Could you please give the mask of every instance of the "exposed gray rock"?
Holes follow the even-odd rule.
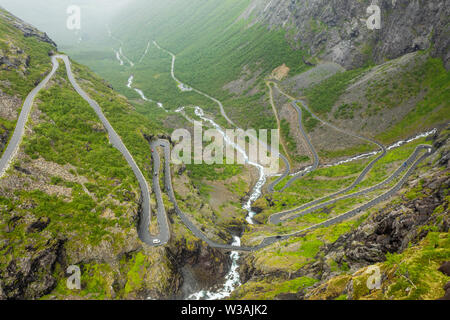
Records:
[[[400,204],[387,207],[376,214],[371,216],[360,226],[354,231],[343,235],[334,243],[324,246],[321,251],[325,257],[313,267],[318,271],[323,271],[322,280],[332,277],[330,268],[326,262],[331,259],[341,265],[346,264],[354,271],[371,264],[384,261],[387,253],[398,253],[406,249],[410,243],[417,243],[427,235],[428,231],[420,227],[427,225],[433,225],[441,232],[447,232],[450,224],[447,208],[441,213],[434,213],[435,209],[444,202],[445,192],[449,189],[450,178],[444,176],[425,181],[423,185],[423,196]]]
[[[56,280],[52,275],[55,263],[57,260],[59,252],[63,245],[63,240],[54,239],[50,239],[45,247],[39,250],[34,248],[30,248],[28,256],[12,259],[5,269],[0,270],[0,277],[2,280],[0,284],[0,299],[36,299],[50,292],[56,285]]]
[[[438,270],[445,274],[445,275],[450,276],[450,261],[447,261],[443,263]]]
[[[6,20],[11,22],[11,25],[18,29],[22,31],[25,37],[35,37],[42,41],[50,44],[56,48],[57,46],[55,42],[49,38],[47,34],[43,32],[40,31],[34,27],[18,18],[11,14],[7,12],[2,8],[0,6],[0,17],[4,18]]]
[[[447,69],[450,69],[450,43],[449,30],[450,0],[430,0],[424,1],[396,0],[366,0],[362,1],[350,0],[280,0],[276,1],[264,0],[254,0],[240,18],[256,17],[255,21],[267,23],[271,29],[282,26],[295,35],[290,39],[294,46],[307,50],[313,55],[338,63],[347,68],[353,68],[361,66],[371,60],[381,64],[385,59],[391,59],[399,57],[407,53],[431,48],[433,56],[438,56],[443,59]],[[372,3],[378,5],[381,10],[381,30],[369,30],[365,21],[370,15],[366,10]]]

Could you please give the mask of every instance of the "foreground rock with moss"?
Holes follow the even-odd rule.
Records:
[[[305,237],[279,244],[271,248],[247,256],[241,269],[242,278],[248,281],[232,295],[234,299],[353,299],[438,299],[446,294],[445,288],[450,279],[448,275],[438,270],[445,262],[450,260],[450,241],[449,234],[450,218],[448,206],[449,202],[449,176],[450,132],[448,126],[432,139],[436,152],[420,166],[417,173],[412,176],[400,194],[379,208],[375,209],[351,222],[312,232]],[[379,267],[381,283],[380,289],[370,290],[367,282],[375,267]]]

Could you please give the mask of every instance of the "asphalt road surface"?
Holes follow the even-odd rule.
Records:
[[[7,169],[19,147],[21,141],[25,130],[25,126],[34,100],[39,91],[44,88],[59,67],[58,59],[62,59],[65,65],[68,78],[73,87],[76,91],[94,110],[108,133],[110,143],[120,151],[133,171],[138,181],[141,190],[140,209],[140,216],[138,228],[138,233],[141,240],[145,243],[151,246],[163,245],[167,243],[170,237],[170,233],[167,223],[159,219],[163,216],[166,217],[163,205],[158,205],[158,218],[160,233],[156,238],[150,234],[149,228],[151,215],[150,198],[150,194],[148,184],[141,171],[130,153],[103,113],[97,102],[90,98],[86,92],[79,86],[72,72],[69,58],[64,55],[56,55],[51,57],[53,66],[51,71],[45,78],[45,79],[34,88],[27,97],[24,103],[12,137],[5,151],[0,160],[0,173],[2,176]],[[153,184],[158,186],[160,184]]]
[[[15,129],[6,149],[0,159],[0,177],[2,177],[5,172],[8,168],[18,149],[22,140],[25,129],[26,124],[33,104],[34,99],[41,89],[45,87],[48,82],[53,76],[58,68],[58,63],[53,60],[53,66],[51,72],[29,93],[24,102],[22,107],[21,112],[17,121]]]
[[[158,140],[151,143],[153,151],[156,152],[154,146],[158,145],[164,148],[165,166],[164,165],[165,176],[164,181],[169,198],[173,204],[177,214],[186,226],[193,234],[207,243],[212,247],[228,250],[249,251],[253,251],[258,250],[279,241],[287,239],[293,236],[298,236],[317,228],[329,226],[346,220],[384,201],[395,194],[402,186],[420,162],[432,153],[431,147],[425,146],[419,146],[407,161],[408,165],[412,163],[410,168],[402,178],[393,188],[360,207],[295,233],[269,237],[265,238],[259,245],[253,247],[237,246],[232,246],[228,244],[223,244],[212,241],[192,222],[188,215],[182,212],[178,205],[175,197],[171,180],[170,163],[170,143],[165,140]],[[321,119],[314,114],[302,100],[293,100],[293,106],[299,115],[299,127],[309,146],[314,158],[312,167],[308,170],[299,174],[289,181],[287,183],[280,192],[282,192],[296,180],[308,172],[315,170],[319,165],[319,158],[310,140],[303,128],[302,121],[302,110],[296,103],[301,103],[306,110],[311,113],[314,118],[336,130],[357,138],[373,143],[380,147],[381,154],[375,159],[365,168],[354,182],[348,187],[335,193],[316,200],[310,203],[294,209],[275,214],[271,218],[271,222],[279,222],[286,215],[297,212],[312,206],[330,198],[346,193],[358,185],[372,168],[374,164],[386,155],[386,148],[375,140],[369,139],[341,129]],[[333,200],[335,202],[340,200],[358,196],[375,190],[390,182],[406,169],[406,166],[401,166],[394,174],[377,185],[359,192]],[[196,92],[210,99],[219,105],[221,114],[227,121],[230,125],[235,126],[233,122],[227,115],[221,102],[201,91],[191,87]],[[288,176],[290,171],[290,165],[286,158],[280,154],[280,157],[286,165],[286,170],[276,181],[269,186],[269,191],[274,192],[274,186]],[[161,48],[154,40],[154,44],[160,49],[172,56],[171,76],[176,82],[181,83],[175,76],[174,71],[176,56],[168,50]],[[413,163],[412,162],[423,148],[427,148],[428,152]],[[326,205],[328,204],[320,204],[315,210]],[[156,196],[160,198],[160,194],[155,191]]]
[[[319,157],[316,151],[304,129],[302,121],[302,110],[298,106],[295,101],[291,103],[298,114],[299,129],[304,138],[307,143],[314,158],[312,166],[310,166],[308,170],[304,170],[296,175],[285,184],[279,191],[280,192],[284,191],[291,186],[293,182],[302,177],[308,173],[316,170],[320,163]],[[268,190],[271,193],[275,192],[275,186],[279,184],[284,178],[288,176],[290,169],[289,163],[287,163],[287,169],[288,167],[287,173],[285,173],[279,178],[273,182],[269,185]]]
[[[150,234],[151,207],[150,204],[150,191],[147,181],[132,156],[119,136],[106,118],[97,102],[89,97],[87,93],[78,85],[72,72],[70,62],[68,57],[64,55],[53,56],[51,61],[55,62],[58,57],[64,61],[68,78],[75,90],[94,110],[108,133],[109,137],[110,143],[121,152],[137,178],[141,190],[140,213],[140,217],[138,225],[138,234],[141,241],[151,246],[157,246],[166,244],[169,240],[170,236],[170,232],[167,223],[161,223],[158,225],[160,230],[159,235],[155,237]],[[159,222],[161,214],[165,214],[163,205],[158,205],[157,212]]]

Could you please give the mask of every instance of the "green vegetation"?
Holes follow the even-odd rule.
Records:
[[[293,160],[297,162],[304,162],[309,160],[309,156],[303,156],[298,154],[297,145],[297,144],[294,137],[293,137],[291,133],[291,129],[289,124],[286,119],[281,119],[280,124],[280,130],[285,146],[286,144],[287,151]]]
[[[0,55],[8,59],[15,64],[9,68],[5,65],[0,66],[0,89],[7,94],[12,96],[17,95],[23,99],[35,86],[37,82],[41,81],[44,77],[51,69],[51,62],[48,53],[52,50],[56,50],[53,46],[39,40],[35,37],[25,37],[22,32],[3,19],[0,19]],[[3,9],[0,9],[2,13],[8,15]]]
[[[196,180],[205,179],[211,181],[222,181],[230,178],[234,176],[239,175],[242,171],[242,166],[238,165],[227,165],[223,164],[203,165],[205,164],[199,165],[192,164],[187,166],[189,176],[195,181]]]
[[[445,293],[443,288],[450,278],[437,270],[442,263],[450,258],[450,243],[448,233],[430,232],[424,240],[416,246],[410,247],[400,254],[387,254],[387,261],[378,265],[385,276],[381,289],[370,293],[364,285],[367,280],[368,274],[359,275],[353,278],[354,288],[354,299],[368,299],[423,300],[433,300],[442,297]]]
[[[151,266],[146,263],[146,256],[139,252],[138,252],[134,258],[130,269],[127,275],[128,280],[125,286],[125,293],[128,294],[133,291],[137,288],[141,288],[146,267],[147,268]]]
[[[13,26],[2,18],[0,21],[0,57],[2,57],[2,62],[0,66],[0,91],[7,95],[24,99],[39,81],[40,82],[51,69],[51,62],[48,53],[55,48],[50,44],[40,41],[35,37],[25,37],[21,31]],[[15,126],[16,120],[7,120],[0,117],[0,136],[5,135],[8,141]],[[7,12],[0,8],[0,14],[10,16]],[[0,156],[4,150],[0,149]],[[17,111],[20,112],[20,106]]]
[[[292,280],[276,279],[265,280],[258,282],[251,282],[246,283],[244,287],[239,289],[233,294],[232,298],[238,295],[240,300],[270,300],[275,298],[281,294],[292,293],[296,293],[305,288],[310,287],[315,284],[318,280],[308,277],[300,277]]]
[[[381,182],[390,176],[394,171],[402,165],[406,159],[410,157],[417,147],[422,144],[428,144],[425,137],[412,142],[397,148],[391,150],[381,159],[373,166],[372,170],[368,173],[364,179],[352,192],[363,189]]]
[[[81,290],[71,290],[67,288],[66,278],[62,278],[57,284],[56,288],[48,295],[41,298],[43,300],[47,300],[55,296],[63,298],[64,297],[69,297],[73,295],[86,299],[105,300],[114,298],[111,288],[114,280],[112,275],[113,271],[110,265],[105,263],[97,264],[94,263],[90,264],[85,264],[80,267],[81,275]],[[59,276],[60,273],[65,274],[58,263],[55,270],[55,276]]]
[[[380,148],[375,145],[371,143],[364,143],[356,145],[344,149],[328,150],[318,150],[318,153],[320,158],[331,159],[335,159],[345,157],[351,157],[356,155],[363,154],[371,152],[380,150]]]
[[[353,119],[354,117],[354,112],[361,109],[362,107],[359,103],[355,102],[354,102],[350,104],[343,104],[335,111],[334,116],[337,119]]]
[[[258,217],[260,221],[265,223],[271,214],[293,208],[295,208],[319,198],[343,189],[351,184],[369,162],[373,160],[373,158],[353,162],[326,168],[320,168],[302,178],[297,180],[283,193],[275,193],[258,200],[255,205],[264,210]],[[366,195],[339,201],[325,208],[301,217],[295,219],[276,227],[277,231],[274,233],[285,232],[291,232],[299,230],[299,226],[303,227],[318,223],[356,207],[390,188],[399,180],[402,175],[382,188]],[[352,190],[347,193],[350,194],[377,184],[386,179],[410,156],[418,145],[425,143],[424,138],[389,151],[386,156],[377,162],[361,183]],[[406,197],[416,197],[420,196],[420,187],[410,190]],[[284,184],[280,184],[275,188],[278,189]],[[325,201],[330,199],[325,197]]]
[[[50,82],[48,89],[43,89],[38,95],[35,108],[39,108],[39,116],[28,123],[31,133],[25,136],[20,152],[21,156],[16,162],[19,167],[32,168],[34,163],[40,163],[38,174],[29,175],[10,168],[5,179],[17,179],[21,185],[20,190],[6,183],[2,185],[0,230],[9,230],[2,234],[7,244],[1,249],[0,267],[1,271],[22,257],[33,257],[29,252],[36,252],[36,256],[62,240],[65,258],[69,260],[87,256],[91,263],[82,265],[82,291],[69,293],[65,285],[66,275],[57,262],[53,275],[59,282],[52,294],[61,297],[74,295],[90,299],[113,299],[111,288],[114,278],[111,265],[90,259],[92,252],[102,255],[101,248],[108,247],[108,254],[119,255],[132,241],[136,241],[136,217],[140,191],[133,173],[118,150],[109,143],[107,134],[94,111],[70,86],[62,65]],[[150,177],[149,145],[144,136],[164,132],[157,123],[137,113],[124,97],[118,95],[102,80],[85,67],[72,63],[73,70],[80,83],[92,98],[96,100],[134,157],[145,176]],[[47,222],[43,231],[31,229],[30,224],[37,221]],[[13,125],[1,119],[2,128],[10,129]]]
[[[287,44],[285,31],[281,29],[268,30],[266,26],[257,23],[249,28],[251,20],[237,19],[250,1],[202,1],[196,0],[188,2],[177,0],[148,10],[149,4],[143,3],[123,14],[124,19],[117,24],[113,34],[124,41],[123,49],[125,54],[135,62],[140,59],[149,41],[151,43],[149,51],[142,61],[133,68],[118,65],[111,48],[119,46],[118,42],[111,40],[111,47],[105,48],[104,55],[98,53],[90,56],[75,49],[71,52],[76,59],[92,67],[100,74],[110,81],[120,92],[133,99],[140,98],[135,91],[127,89],[125,85],[131,73],[135,76],[134,85],[143,90],[146,96],[154,100],[163,102],[166,107],[173,110],[181,105],[200,105],[208,112],[218,115],[218,105],[194,92],[180,92],[170,75],[171,57],[163,51],[157,49],[150,41],[155,38],[160,45],[177,55],[175,73],[180,80],[219,99],[223,102],[228,114],[243,128],[268,129],[277,127],[269,106],[262,100],[265,89],[263,77],[271,73],[273,69],[285,63],[294,74],[306,69],[301,58],[305,54],[298,50],[292,49],[298,44]],[[257,73],[256,79],[242,95],[236,96],[223,89],[224,85],[240,78],[250,79]],[[147,104],[147,113],[152,113],[155,108],[153,104]],[[144,30],[140,27],[144,24],[148,25]]]
[[[49,184],[65,187],[66,196],[50,195],[40,190],[20,190],[15,192],[17,198],[13,203],[4,197],[0,197],[1,202],[7,204],[10,209],[24,213],[28,211],[38,218],[50,218],[50,223],[47,229],[54,238],[70,234],[74,242],[97,245],[101,240],[114,238],[119,243],[124,235],[114,234],[110,230],[117,225],[125,230],[134,228],[134,222],[126,214],[130,207],[136,207],[139,190],[133,174],[120,153],[108,143],[107,133],[97,130],[101,126],[94,111],[75,91],[70,88],[59,72],[57,76],[59,87],[53,86],[47,91],[42,91],[39,95],[39,108],[43,113],[41,122],[33,127],[33,135],[24,138],[23,148],[31,160],[41,158],[63,166],[68,165],[77,168],[75,174],[86,178],[91,182],[84,185],[92,194],[86,194],[81,183],[76,182],[76,176],[69,182],[58,176],[49,177]],[[25,239],[28,235],[19,228],[8,234],[8,239]],[[100,216],[106,210],[112,210],[116,219],[106,219]],[[28,210],[19,209],[23,204],[33,202],[33,207]],[[112,196],[123,202],[119,205],[107,200]]]
[[[433,125],[447,122],[450,111],[450,73],[444,69],[442,59],[428,58],[425,63],[418,63],[418,67],[411,71],[405,71],[403,80],[399,82],[398,89],[388,96],[390,97],[398,95],[401,99],[405,99],[419,93],[419,91],[424,93],[423,97],[416,105],[414,109],[410,112],[400,121],[387,131],[379,135],[377,138],[384,142],[392,142],[400,137],[406,137],[420,130],[428,129]]]
[[[288,275],[308,265],[311,265],[321,258],[320,254],[320,248],[325,244],[333,243],[342,235],[356,228],[365,220],[366,216],[365,216],[325,228],[318,229],[311,232],[302,237],[294,237],[276,244],[252,254],[254,260],[252,263],[258,270],[265,274],[275,274],[278,276],[266,276],[264,280],[254,281],[250,281],[244,284],[233,293],[232,299],[272,299],[282,293],[296,293],[311,286],[317,282],[317,280],[309,277],[301,277],[290,280],[285,279],[282,275]],[[243,238],[244,242],[258,235],[258,233],[246,234]],[[341,265],[342,272],[348,272],[348,266]]]
[[[79,82],[86,91],[101,107],[105,115],[133,156],[140,168],[146,168],[148,163],[150,152],[148,143],[145,138],[145,135],[152,136],[166,132],[162,125],[155,120],[139,114],[134,109],[125,98],[117,94],[114,90],[110,88],[106,82],[92,72],[86,67],[72,61],[72,66]]]
[[[305,93],[312,111],[320,115],[324,115],[330,112],[340,96],[344,93],[344,91],[355,79],[366,71],[366,68],[362,68],[338,73],[330,77],[318,84],[306,90]]]
[[[317,126],[320,122],[320,121],[313,117],[311,113],[307,110],[303,108],[302,113],[302,122],[307,132],[312,132]]]

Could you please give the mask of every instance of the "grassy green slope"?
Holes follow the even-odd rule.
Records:
[[[150,277],[158,284],[153,284],[148,281],[132,288],[111,287],[113,281],[122,278],[124,287],[130,277],[129,269],[133,266],[135,253],[142,248],[136,230],[140,190],[133,173],[120,152],[109,143],[107,134],[94,111],[72,88],[62,65],[47,86],[38,94],[30,116],[23,142],[12,165],[0,182],[0,285],[6,297],[25,298],[38,298],[52,290],[58,281],[62,286],[53,293],[63,296],[78,295],[88,298],[109,298],[133,295],[141,288],[158,288],[163,295],[170,284],[165,284],[166,279],[172,277],[163,254],[153,253],[151,260],[148,253],[139,253],[147,263],[164,264],[165,268]],[[109,85],[86,67],[73,62],[72,68],[79,82],[93,99],[97,101],[112,125],[121,137],[145,175],[151,182],[151,167],[149,146],[143,134],[153,135],[164,133],[157,121],[140,115],[125,98],[112,90]],[[4,95],[15,97],[20,102],[52,68],[49,52],[54,47],[33,37],[26,37],[7,20],[0,19],[1,54],[17,67],[0,66],[0,88]],[[83,269],[82,292],[68,291],[65,286],[67,264],[80,264]],[[1,120],[0,124],[8,124],[10,131],[15,127],[15,120]],[[120,270],[104,261],[120,260]],[[5,271],[12,266],[17,270],[11,273]],[[33,269],[27,268],[27,263],[33,263]],[[45,263],[38,262],[48,256]],[[130,254],[125,258],[121,259],[124,253]],[[183,238],[184,230],[178,234]]]
[[[110,26],[116,37],[122,40],[124,53],[135,62],[139,60],[149,40],[156,39],[160,45],[170,50],[177,55],[176,70],[177,78],[224,101],[227,111],[242,126],[272,128],[276,126],[271,110],[263,99],[264,89],[262,78],[276,67],[285,63],[296,73],[304,68],[301,57],[301,52],[293,50],[287,43],[284,30],[268,31],[267,27],[259,24],[249,26],[250,20],[237,19],[248,5],[250,1],[181,1],[177,0],[161,4],[151,1],[141,4],[141,7],[131,7],[129,11],[119,16],[115,24]],[[138,98],[137,94],[124,86],[130,74],[135,74],[135,85],[142,89],[149,98],[165,103],[171,108],[189,104],[201,104],[213,113],[217,113],[218,107],[197,94],[180,92],[170,77],[170,56],[156,48],[152,45],[148,54],[142,62],[134,68],[119,66],[111,50],[106,51],[104,57],[89,58],[75,53],[76,57],[93,68],[108,79],[116,78],[112,85],[129,97]],[[247,91],[254,87],[256,92],[245,96],[235,97],[223,88],[225,84],[240,78],[244,65],[253,73],[258,72],[260,76]],[[112,39],[111,43],[116,49],[121,45]]]
[[[23,101],[30,90],[34,87],[36,82],[40,81],[51,69],[51,63],[47,53],[55,48],[51,44],[40,41],[35,37],[24,37],[21,31],[13,27],[3,18],[0,21],[0,55],[2,62],[0,65],[0,92],[4,95],[16,98]],[[7,118],[0,116],[0,136],[4,135],[9,140],[17,119],[12,113]],[[0,16],[11,17],[6,11],[0,9]],[[17,102],[16,108],[20,111],[20,106],[21,102]],[[0,148],[0,154],[4,151]]]

